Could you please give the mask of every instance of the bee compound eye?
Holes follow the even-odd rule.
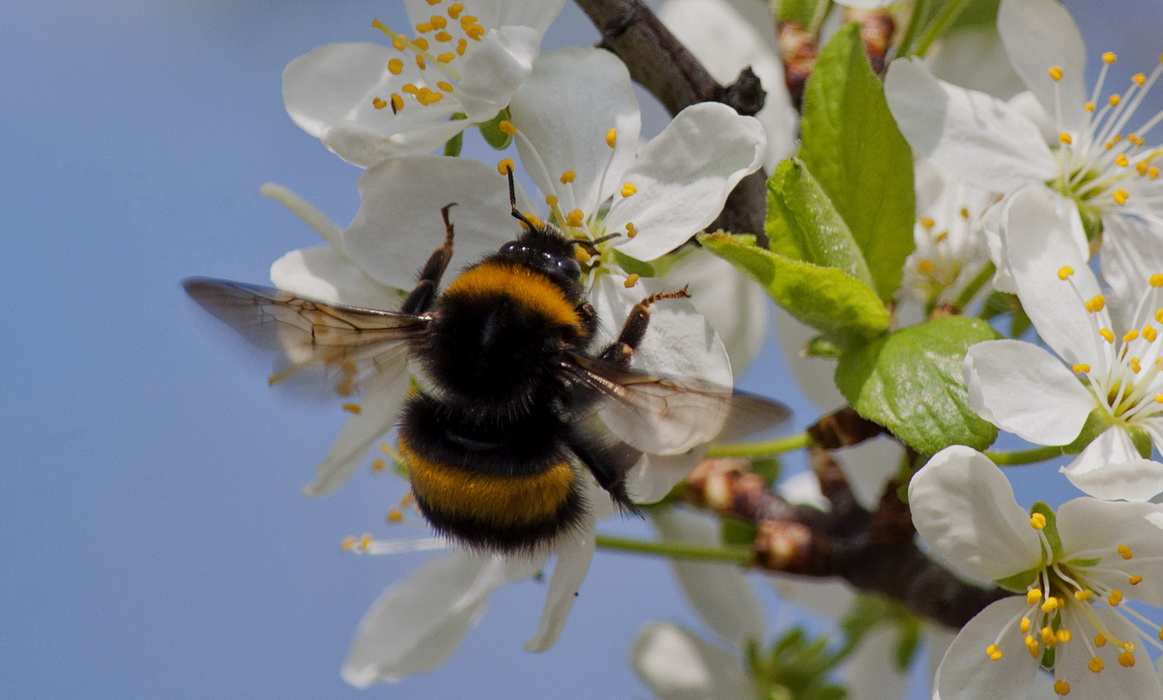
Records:
[[[573,258],[558,258],[555,264],[556,270],[560,273],[572,277],[576,277],[580,275],[581,269],[579,262]]]

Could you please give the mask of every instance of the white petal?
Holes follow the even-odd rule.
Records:
[[[531,75],[514,94],[510,107],[513,123],[521,132],[517,145],[526,170],[543,193],[558,193],[562,210],[580,209],[587,214],[593,214],[597,205],[622,185],[622,175],[635,156],[641,123],[638,104],[625,65],[610,52],[598,49],[566,48],[543,53],[536,62]],[[566,170],[573,170],[577,177],[567,189],[558,179]],[[617,130],[616,146],[612,151],[606,143],[606,134],[612,128]],[[598,190],[608,164],[604,189]]]
[[[988,580],[999,580],[1033,568],[1041,563],[1040,539],[1030,524],[1028,514],[1016,503],[1010,483],[998,468],[981,453],[965,446],[951,446],[934,455],[926,465],[914,475],[909,486],[909,503],[917,530],[923,539],[956,570],[971,577]],[[983,662],[985,644],[980,648]]]
[[[669,563],[688,602],[707,626],[740,649],[748,641],[761,642],[766,634],[763,609],[752,587],[739,566],[732,564],[684,561],[671,559]],[[659,533],[662,543],[674,542],[713,547],[721,546],[718,521],[676,508],[666,507],[649,510],[650,520]]]
[[[1110,292],[1109,306],[1119,328],[1133,328],[1135,306],[1146,288],[1147,282],[1152,275],[1163,271],[1163,238],[1159,226],[1125,216],[1107,215],[1103,217],[1104,230],[1101,263],[1103,281],[1111,287]]]
[[[403,155],[431,152],[465,129],[469,122],[465,120],[449,120],[445,114],[436,114],[431,106],[410,111],[408,115],[419,115],[424,118],[409,120],[413,123],[394,125],[397,130],[387,133],[353,121],[338,122],[323,135],[323,142],[326,147],[345,161],[357,166],[367,168],[387,159]]]
[[[664,284],[678,288],[689,285],[690,303],[710,322],[722,341],[728,354],[733,374],[737,376],[756,358],[766,338],[766,327],[771,304],[762,287],[725,260],[710,253],[705,248],[698,248],[684,256],[662,276]]]
[[[531,27],[543,35],[560,12],[566,0],[491,0],[495,7],[495,18],[493,26],[501,27],[515,25]],[[480,12],[482,20],[490,14],[483,6],[487,4],[482,2],[472,8],[473,12]]]
[[[941,700],[979,700],[985,698],[1019,698],[1025,696],[1038,671],[1038,661],[1031,657],[1016,629],[1016,619],[1027,607],[1023,597],[1007,597],[993,603],[967,623],[947,650],[934,680],[934,688]],[[996,640],[1003,657],[993,662],[986,654],[986,648]],[[1012,628],[1002,635],[1001,630],[1007,626]]]
[[[1089,363],[1096,369],[1105,366],[1100,359],[1106,351],[1094,325],[1108,326],[1106,310],[1093,316],[1084,308],[1084,301],[1092,298],[1100,292],[1097,281],[1087,265],[1085,239],[1076,208],[1065,199],[1051,193],[1045,187],[1031,187],[1015,193],[1009,202],[1002,237],[1019,298],[1042,339],[1067,363]],[[1059,270],[1067,265],[1075,271],[1067,282],[1059,278]]]
[[[807,356],[804,350],[810,341],[820,335],[818,331],[792,317],[786,310],[777,306],[775,312],[777,340],[784,353],[784,357],[800,390],[823,411],[830,411],[845,405],[846,401],[840,393],[832,380],[832,363],[824,358]]]
[[[764,108],[754,116],[763,124],[768,143],[764,167],[770,173],[778,163],[789,155],[795,144],[798,114],[791,105],[781,62],[770,43],[757,31],[756,26],[723,0],[671,0],[658,9],[658,17],[683,45],[689,49],[717,82],[725,85],[733,83],[744,68],[750,67],[759,79],[766,93]],[[766,19],[769,26],[772,20],[769,13]]]
[[[1092,441],[1075,460],[1060,469],[1076,487],[1089,495],[1106,500],[1147,501],[1163,491],[1163,464],[1141,457],[1124,428],[1114,424]]]
[[[344,681],[363,689],[378,681],[396,681],[407,675],[431,670],[443,664],[455,650],[463,636],[482,611],[491,592],[509,580],[504,562],[498,558],[485,558],[458,552],[431,560],[411,573],[407,579],[388,588],[373,604],[361,622],[342,670]]]
[[[1056,174],[1057,164],[1036,126],[999,100],[983,93],[968,90],[935,80],[921,60],[899,59],[891,63],[885,82],[887,100],[898,126],[908,142],[919,154],[972,185],[991,192],[1008,192],[1027,184],[1044,182]]]
[[[595,548],[595,528],[592,516],[587,514],[577,530],[559,544],[553,573],[550,582],[539,628],[535,635],[526,642],[525,649],[531,652],[545,651],[554,645],[560,635],[570,611],[589,568]]]
[[[331,246],[317,246],[290,251],[272,264],[270,274],[271,281],[277,287],[303,297],[327,302],[373,309],[388,310],[398,309],[403,291],[382,285],[371,278],[359,268],[339,256]]]
[[[1158,526],[1150,522],[1150,518],[1158,518],[1163,512],[1163,505],[1150,503],[1128,503],[1097,500],[1092,498],[1078,498],[1061,505],[1057,511],[1057,525],[1067,562],[1073,552],[1079,552],[1085,559],[1103,553],[1104,561],[1092,575],[1111,588],[1123,589],[1128,598],[1142,601],[1154,606],[1163,606],[1163,540]],[[1126,575],[1111,570],[1125,571],[1142,575],[1144,579],[1132,588],[1128,587]],[[1126,561],[1116,549],[1123,544],[1131,550],[1132,558]]]
[[[1097,407],[1096,400],[1063,363],[1042,348],[1031,343],[1006,339],[977,343],[969,348],[964,363],[965,373],[971,404],[976,412],[990,422],[1031,442],[1044,445],[1066,445],[1077,437],[1092,410]]]
[[[1024,84],[1014,71],[1002,48],[996,26],[988,25],[971,25],[956,29],[943,39],[930,63],[933,75],[942,80],[961,87],[982,92],[1005,100],[1026,89]]]
[[[482,41],[476,42],[471,53],[466,55],[463,64],[463,78],[456,87],[456,93],[465,114],[470,122],[487,121],[508,105],[515,90],[529,75],[540,48],[541,33],[529,27],[511,26],[489,30]]]
[[[620,251],[642,260],[652,260],[679,246],[714,220],[720,212],[727,197],[741,179],[761,166],[767,141],[761,125],[754,118],[741,116],[722,103],[700,103],[686,108],[675,117],[662,133],[643,148],[624,180],[637,186],[637,193],[627,198],[616,199],[606,219],[609,230],[623,230],[626,222],[633,222],[639,233],[634,239],[620,239],[614,243]]]
[[[394,426],[398,418],[409,384],[406,353],[401,351],[390,364],[386,361],[381,372],[382,379],[374,382],[360,401],[361,411],[348,419],[325,459],[316,468],[316,479],[302,490],[307,496],[322,496],[332,492],[344,484],[367,457],[372,445]]]
[[[755,697],[755,690],[735,659],[724,651],[710,645],[691,632],[673,624],[653,623],[645,626],[636,639],[631,651],[631,663],[639,678],[650,687],[653,696],[662,700],[749,700]]]
[[[823,494],[819,485],[819,480],[811,470],[795,474],[779,482],[777,488],[779,495],[785,500],[794,505],[807,505],[827,513],[831,510],[831,502]]]
[[[837,459],[858,502],[865,507],[871,510],[875,509],[882,495],[887,481],[898,473],[903,449],[896,440],[885,437],[862,442],[858,445],[842,448],[832,453]]]
[[[999,7],[997,27],[1007,53],[1016,71],[1048,110],[1052,112],[1056,104],[1060,105],[1063,129],[1074,130],[1081,126],[1086,118],[1083,106],[1087,98],[1084,84],[1086,56],[1082,36],[1066,8],[1054,0],[1004,0]],[[1064,76],[1056,85],[1047,72],[1054,66],[1062,68]]]
[[[695,446],[685,453],[672,455],[656,454],[646,454],[630,471],[626,480],[627,491],[632,501],[644,504],[654,503],[666,497],[674,487],[688,477],[701,460],[706,451],[706,445]]]
[[[521,228],[509,213],[506,179],[494,168],[469,159],[418,155],[391,159],[369,169],[359,180],[361,206],[344,237],[352,257],[372,278],[385,285],[410,290],[415,286],[417,274],[429,257],[444,241],[445,229],[439,209],[455,202],[448,215],[455,229],[454,256],[446,274],[452,275],[516,237]]]

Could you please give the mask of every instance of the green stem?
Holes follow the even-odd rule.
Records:
[[[915,0],[906,28],[898,42],[896,49],[896,54],[902,56],[909,55],[910,49],[915,39],[923,20],[924,15],[928,12],[928,0]]]
[[[805,448],[813,444],[813,439],[806,432],[766,441],[725,445],[713,445],[706,451],[706,458],[719,458],[736,457],[749,458],[771,456],[794,450]]]
[[[750,551],[745,548],[735,548],[731,549],[687,544],[647,541],[597,534],[596,539],[596,547],[603,549],[667,557],[674,559],[696,560],[729,563],[744,565],[750,561],[751,557]]]
[[[983,453],[997,465],[1002,466],[1024,465],[1043,461],[1061,456],[1063,452],[1061,446],[1047,446],[1012,452],[1004,452],[988,451]]]
[[[953,22],[967,4],[967,0],[950,0],[935,19],[928,27],[917,44],[916,48],[911,51],[912,55],[922,57],[926,54],[934,43],[943,36]]]
[[[978,273],[961,292],[954,301],[954,305],[959,309],[964,310],[972,300],[979,290],[990,280],[991,280],[996,272],[996,265],[991,260]]]

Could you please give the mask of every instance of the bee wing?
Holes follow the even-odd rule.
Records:
[[[343,397],[359,393],[382,372],[399,373],[401,354],[406,352],[406,342],[421,335],[428,326],[431,316],[406,314],[329,304],[302,298],[278,289],[208,278],[189,278],[183,282],[184,289],[201,306],[237,331],[252,344],[277,354],[279,361],[270,382],[275,383],[311,367],[329,373],[332,388]]]
[[[575,384],[582,388],[581,402],[598,399],[594,409],[610,432],[633,447],[652,454],[680,454],[700,444],[715,441],[734,441],[772,428],[790,417],[790,410],[780,403],[694,378],[674,378],[654,376],[622,368],[614,364],[580,354],[572,354],[567,364],[572,365],[568,373]]]

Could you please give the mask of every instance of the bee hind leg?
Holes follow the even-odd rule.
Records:
[[[666,299],[689,298],[688,288],[684,286],[681,290],[670,292],[662,292],[651,295],[644,299],[633,307],[624,323],[619,337],[599,354],[599,359],[613,363],[624,368],[629,367],[632,356],[644,337],[649,324],[650,317],[649,306],[656,302]]]
[[[432,253],[419,274],[417,285],[405,299],[401,307],[401,312],[411,314],[418,314],[427,311],[431,306],[436,296],[441,279],[451,259],[453,251],[453,226],[450,221],[448,212],[456,203],[451,203],[441,208],[441,213],[446,231],[445,239],[441,247]]]

